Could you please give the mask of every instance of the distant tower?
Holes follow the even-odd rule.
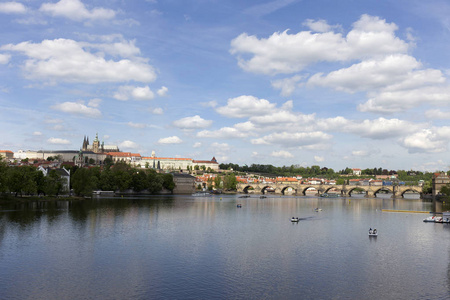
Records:
[[[81,149],[82,151],[86,151],[87,149],[88,144],[88,140],[87,140],[86,136],[84,136],[83,143]]]
[[[100,151],[99,152],[100,146],[100,142],[98,138],[98,134],[97,132],[96,137],[93,143],[93,152],[95,153],[99,153]]]

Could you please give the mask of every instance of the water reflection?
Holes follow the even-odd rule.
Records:
[[[382,197],[371,199],[354,197],[330,199],[311,197],[253,197],[242,199],[235,196],[217,196],[200,198],[167,196],[144,198],[116,198],[5,205],[0,207],[0,293],[5,299],[61,299],[66,298],[91,299],[239,299],[270,298],[283,299],[300,295],[304,298],[388,299],[393,298],[447,298],[450,284],[450,259],[448,249],[450,245],[450,226],[442,224],[426,224],[421,221],[428,214],[386,213],[383,209],[430,211],[432,207],[430,202]],[[379,229],[378,238],[369,238],[366,233],[370,226]],[[293,215],[300,218],[299,223],[291,224],[290,219]],[[236,203],[242,203],[242,208],[237,208]],[[447,209],[444,203],[438,209]]]

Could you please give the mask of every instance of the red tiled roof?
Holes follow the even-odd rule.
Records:
[[[200,160],[193,160],[193,163],[206,163],[219,164],[215,161],[212,161]]]
[[[142,157],[142,159],[153,160],[176,160],[180,161],[187,160],[185,161],[191,160],[193,159],[187,158],[176,158],[160,157]]]
[[[136,153],[124,152],[109,152],[106,154],[110,156],[121,157],[140,157],[140,154]]]
[[[13,154],[13,152],[9,150],[0,150],[0,153],[9,153]]]

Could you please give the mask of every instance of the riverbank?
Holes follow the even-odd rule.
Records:
[[[42,197],[34,196],[23,196],[19,197],[8,195],[6,196],[0,196],[0,204],[22,203],[31,202],[45,202],[62,201],[60,200],[69,201],[79,201],[84,200],[87,198],[75,196],[40,196]]]

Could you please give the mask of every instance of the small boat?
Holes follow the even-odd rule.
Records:
[[[339,194],[335,193],[324,193],[320,195],[320,197],[331,198],[335,198],[339,197]]]
[[[249,195],[244,195],[242,196],[238,197],[240,198],[248,198],[251,196]]]
[[[260,196],[261,199],[268,198],[265,196]]]
[[[192,196],[197,197],[203,197],[212,195],[210,193],[206,191],[201,191],[203,192],[197,192],[192,194]]]
[[[377,237],[378,234],[377,229],[373,229],[373,231],[370,227],[368,235],[370,236],[368,237]]]
[[[315,208],[314,211],[317,212],[322,211],[322,209],[320,208]]]
[[[291,220],[291,222],[299,222],[299,218],[297,217],[292,217]]]
[[[242,204],[237,204],[237,207],[240,208],[242,207]]]
[[[428,217],[424,219],[423,218],[423,222],[435,222],[436,218],[436,216],[432,216]]]

